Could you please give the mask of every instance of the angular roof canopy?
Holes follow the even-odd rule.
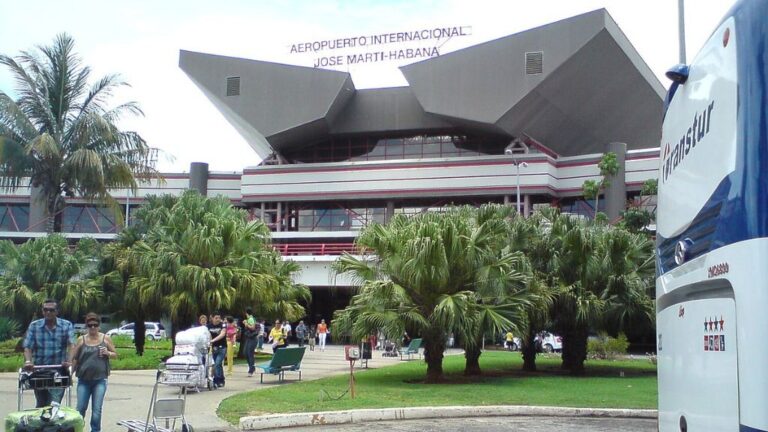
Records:
[[[664,89],[605,9],[595,11],[401,67],[409,87],[356,90],[348,73],[182,51],[179,65],[246,138],[262,158],[274,150],[278,152],[307,146],[331,135],[424,133],[452,130],[506,135],[511,138],[527,135],[564,156],[602,152],[609,141],[625,142],[630,149],[659,146]],[[240,77],[239,96],[226,96],[228,77]]]

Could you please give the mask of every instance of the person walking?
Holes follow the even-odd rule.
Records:
[[[226,316],[226,337],[227,349],[226,353],[227,365],[227,375],[231,376],[233,372],[234,354],[236,347],[237,335],[238,329],[236,325],[232,316]]]
[[[267,337],[265,320],[262,319],[257,321],[257,340],[256,351],[260,353],[263,352],[263,344],[266,337]]]
[[[100,316],[94,313],[88,313],[85,319],[87,330],[86,334],[79,338],[73,349],[72,365],[78,379],[77,390],[77,410],[84,419],[89,403],[92,409],[90,427],[92,432],[100,432],[103,404],[107,388],[107,382],[110,371],[110,359],[117,358],[118,354],[110,337],[100,332]]]
[[[246,308],[246,317],[244,321],[244,349],[248,365],[248,377],[252,377],[255,371],[255,363],[254,354],[257,344],[257,338],[258,334],[257,323],[255,319],[251,308]]]
[[[214,363],[213,372],[213,383],[214,387],[224,387],[225,381],[223,363],[227,353],[226,328],[226,324],[222,324],[221,316],[219,312],[214,312],[211,316],[211,321],[207,325],[211,338],[211,343],[212,355]]]
[[[310,351],[314,351],[315,346],[316,342],[316,327],[314,324],[310,326],[308,337]]]
[[[326,339],[328,330],[328,327],[323,318],[317,327],[317,331],[319,340],[319,348],[321,352],[324,352],[325,348]]]
[[[286,334],[282,328],[281,323],[278,319],[274,325],[270,332],[268,342],[272,344],[273,353],[279,349],[284,347],[287,345]]]
[[[65,372],[68,374],[74,341],[74,327],[70,321],[58,317],[58,304],[56,300],[46,299],[41,306],[44,318],[30,322],[23,344],[25,361],[23,366],[24,370],[31,372],[35,365],[61,365]],[[48,406],[53,402],[61,403],[64,393],[64,388],[34,390],[37,408]]]
[[[285,336],[286,346],[290,341],[290,339],[292,335],[292,326],[289,320],[283,320],[282,329]]]
[[[299,322],[295,330],[296,336],[298,340],[298,344],[300,348],[304,346],[305,339],[307,335],[307,328],[303,321],[299,321]]]

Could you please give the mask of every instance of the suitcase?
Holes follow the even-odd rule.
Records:
[[[12,432],[83,432],[84,428],[84,420],[77,410],[67,407],[44,407],[9,413],[5,419],[5,431]]]

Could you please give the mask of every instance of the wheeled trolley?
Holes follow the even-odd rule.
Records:
[[[174,432],[179,425],[181,432],[192,432],[193,428],[187,421],[185,415],[186,398],[187,394],[186,387],[182,387],[181,391],[176,397],[168,398],[158,398],[158,386],[162,383],[163,369],[162,367],[157,370],[155,385],[154,384],[147,415],[145,420],[122,420],[117,423],[120,426],[126,427],[129,432]]]
[[[23,405],[24,392],[28,390],[55,390],[59,389],[64,391],[65,405],[71,406],[71,393],[72,379],[69,367],[65,367],[61,365],[41,365],[33,367],[31,371],[19,369],[18,390],[17,409],[22,411]]]
[[[36,366],[31,370],[19,370],[17,412],[9,413],[5,418],[4,426],[6,431],[23,432],[51,431],[72,432],[82,432],[84,428],[84,421],[81,415],[71,405],[71,389],[72,381],[69,368],[61,365],[44,365]],[[38,391],[59,390],[64,392],[62,400],[68,406],[64,406],[57,402],[52,402],[51,406],[46,407],[23,410],[24,394],[28,390]]]

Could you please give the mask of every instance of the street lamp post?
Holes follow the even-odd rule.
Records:
[[[513,157],[513,164],[516,168],[516,208],[518,214],[522,214],[521,209],[520,184],[520,167],[526,167],[529,165],[525,162],[518,161],[516,157]],[[514,156],[512,149],[506,149],[504,154]]]
[[[131,191],[129,187],[127,190],[126,200],[125,211],[125,225],[126,229],[129,225],[130,217],[130,199]]]

